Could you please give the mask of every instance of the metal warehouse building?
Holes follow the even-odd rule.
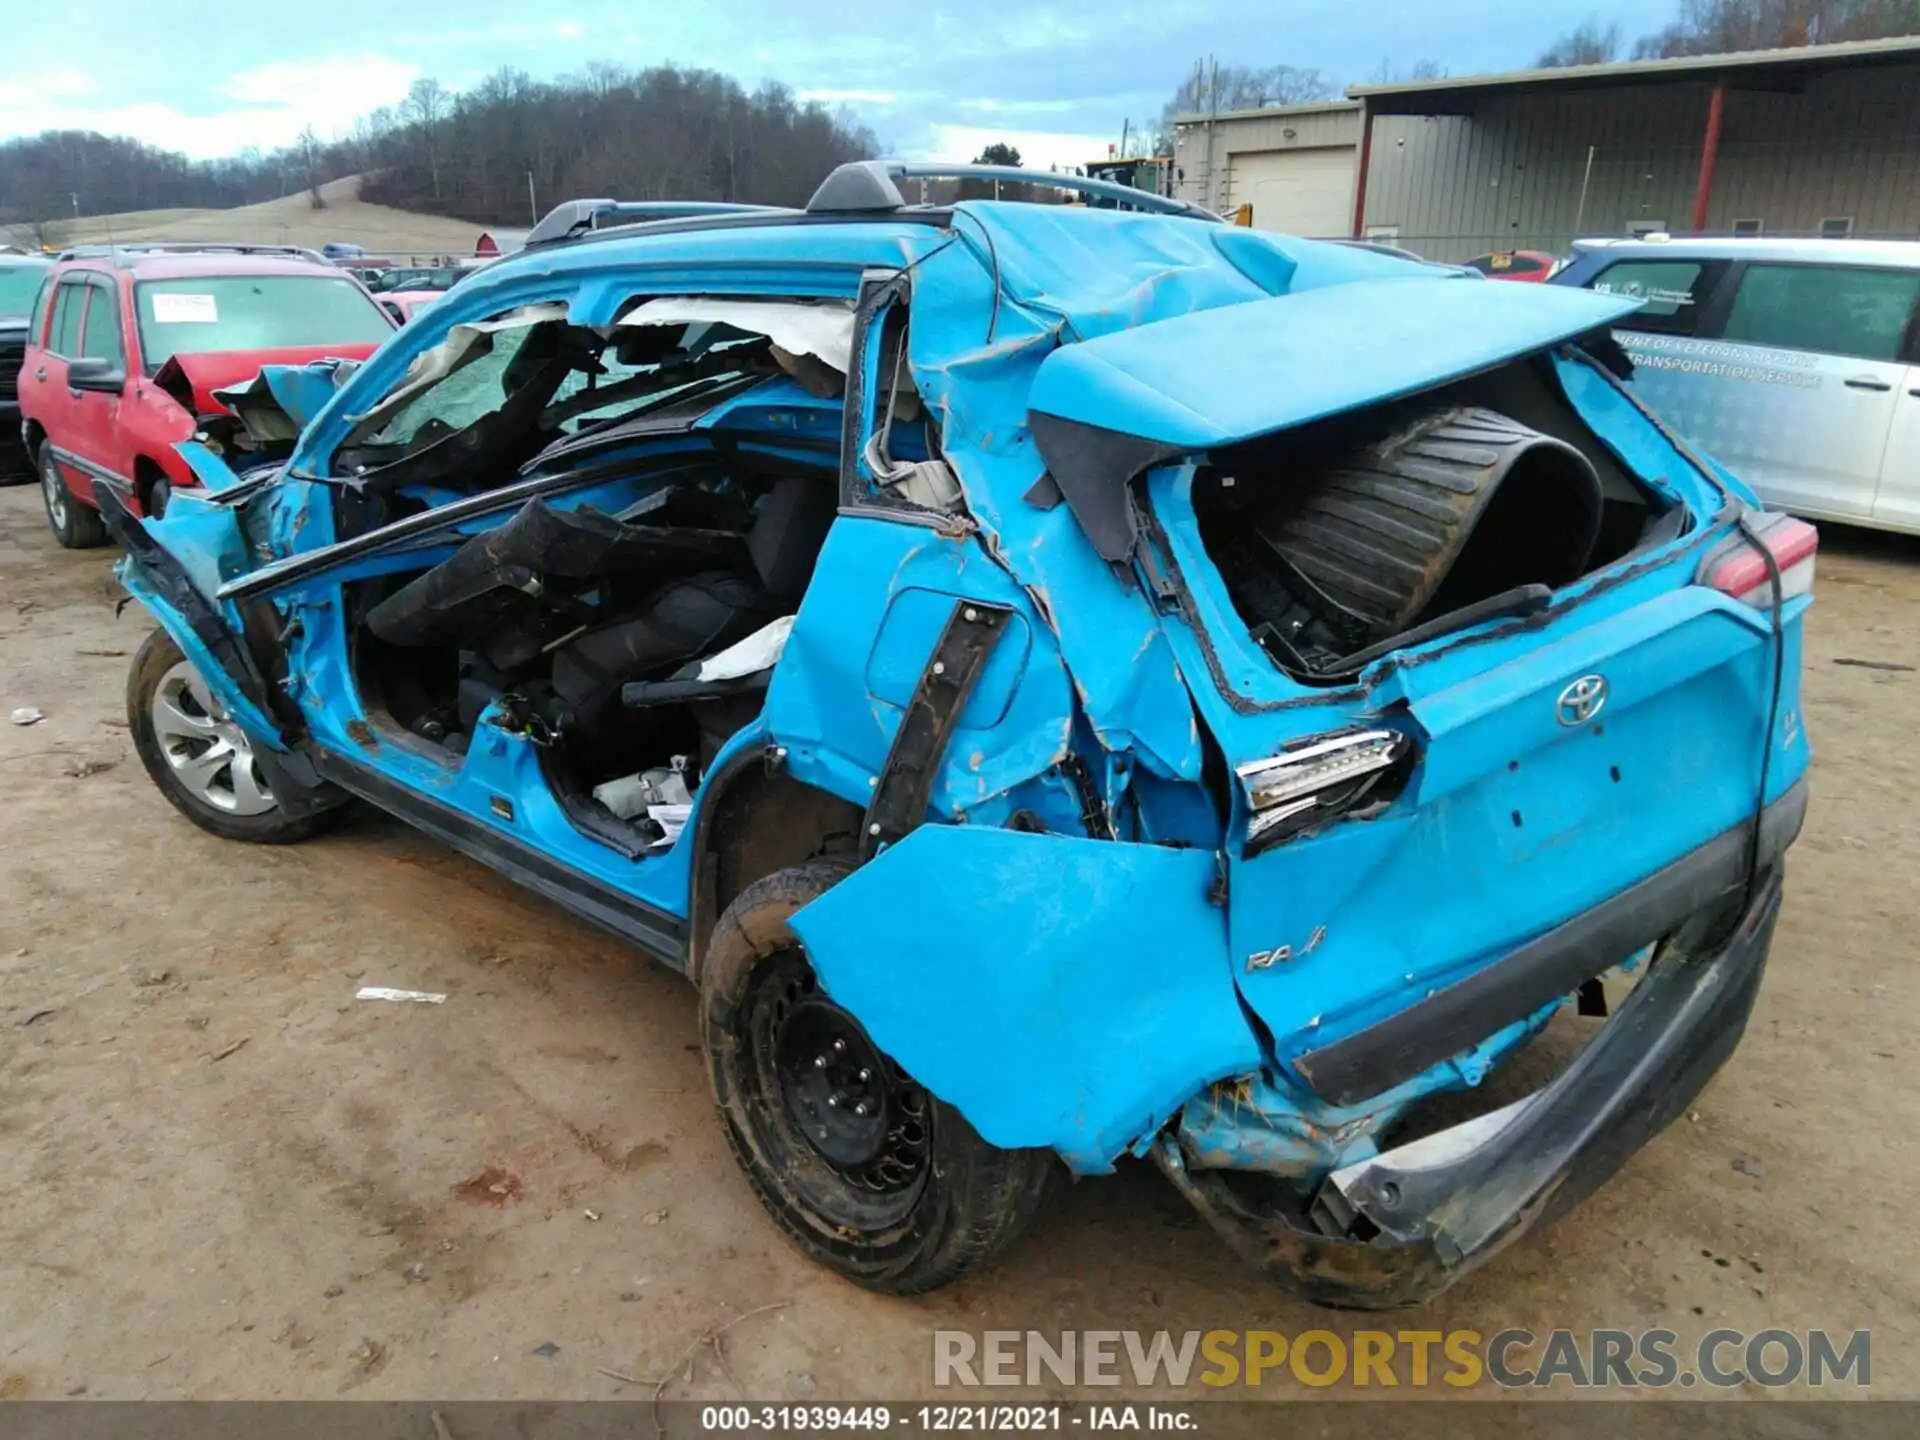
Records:
[[[1176,124],[1176,194],[1221,211],[1249,204],[1255,227],[1313,236],[1369,236],[1391,240],[1433,258],[1457,260],[1499,249],[1565,250],[1574,237],[1655,231],[1920,238],[1920,39],[1901,39],[1352,87],[1343,102],[1178,117]]]

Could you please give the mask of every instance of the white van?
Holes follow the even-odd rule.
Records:
[[[1660,238],[1575,242],[1575,257],[1552,282],[1644,297],[1646,304],[1615,330],[1635,364],[1634,389],[1657,413],[1754,487],[1768,504],[1807,517],[1920,534],[1920,242]]]

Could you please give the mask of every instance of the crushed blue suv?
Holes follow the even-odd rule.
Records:
[[[805,211],[573,204],[366,362],[264,370],[184,453],[206,484],[151,520],[103,501],[129,589],[160,623],[132,666],[128,710],[140,756],[165,797],[212,833],[271,843],[315,835],[356,797],[404,819],[684,972],[699,987],[702,1040],[722,1126],[759,1199],[798,1247],[862,1286],[909,1293],[945,1283],[1009,1245],[1057,1180],[1148,1156],[1233,1247],[1312,1300],[1368,1308],[1419,1302],[1588,1193],[1684,1109],[1737,1045],[1762,978],[1809,765],[1798,691],[1815,542],[1639,407],[1607,331],[1634,302],[1574,289],[1499,285],[1395,256],[1256,233],[1150,196],[1074,180],[1101,204],[904,203],[914,167],[873,163],[836,170]],[[1474,1106],[1475,1091],[1563,1011],[1603,1012],[1573,1059],[1525,1098]]]

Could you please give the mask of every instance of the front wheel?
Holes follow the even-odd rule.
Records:
[[[108,536],[104,523],[97,511],[81,502],[67,487],[60,473],[51,442],[43,442],[39,448],[39,468],[43,502],[50,528],[61,546],[70,549],[96,548],[106,543]]]
[[[254,754],[254,742],[231,718],[200,674],[164,629],[155,629],[135,655],[127,685],[128,720],[135,748],[151,779],[175,808],[200,827],[223,838],[271,844],[292,843],[310,838],[335,825],[345,812],[338,807],[291,817],[280,807]]]
[[[713,1090],[730,1146],[761,1201],[792,1242],[810,1257],[866,1289],[895,1294],[919,1293],[947,1284],[1011,1245],[1042,1205],[1060,1164],[1048,1150],[1003,1150],[984,1141],[960,1113],[928,1092],[874,1044],[859,1021],[822,990],[789,918],[848,873],[839,863],[818,862],[777,872],[744,889],[718,920],[700,978],[703,1043]]]

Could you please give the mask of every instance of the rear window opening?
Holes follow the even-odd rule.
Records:
[[[1237,613],[1274,662],[1301,679],[1338,680],[1393,649],[1502,614],[1528,614],[1545,607],[1555,591],[1622,558],[1649,536],[1667,532],[1674,506],[1631,477],[1572,411],[1543,360],[1519,361],[1420,396],[1338,417],[1215,452],[1195,476],[1192,499],[1203,543],[1224,581]]]

